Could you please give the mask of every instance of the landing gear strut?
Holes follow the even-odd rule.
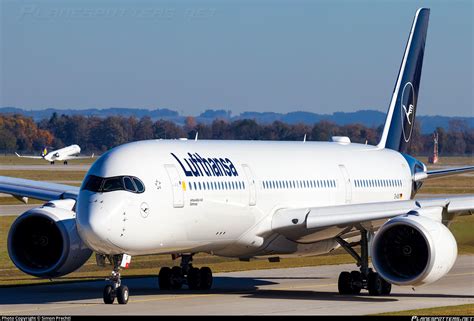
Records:
[[[339,237],[335,239],[356,261],[360,271],[345,272],[345,271],[340,273],[338,281],[338,287],[339,293],[343,295],[349,294],[358,295],[362,289],[367,289],[370,295],[378,296],[383,295],[389,295],[391,291],[391,284],[384,280],[380,275],[369,268],[368,239],[368,231],[360,227],[361,238],[360,242],[350,243]],[[361,253],[360,255],[352,248],[360,244],[361,249]]]
[[[107,280],[109,284],[104,287],[103,294],[103,299],[105,304],[112,304],[116,297],[119,304],[127,304],[129,297],[129,290],[127,286],[121,284],[120,273],[120,266],[122,259],[122,255],[114,255],[109,257],[109,259],[113,265],[113,269],[110,276]]]
[[[66,159],[63,163],[65,165],[69,164],[68,163]]]
[[[182,288],[182,285],[186,284],[190,290],[209,290],[212,286],[213,278],[211,269],[208,267],[196,268],[192,266],[193,254],[183,254],[181,257],[181,262],[180,266],[174,266],[173,268],[165,267],[161,267],[159,274],[159,287],[163,290],[177,290]]]

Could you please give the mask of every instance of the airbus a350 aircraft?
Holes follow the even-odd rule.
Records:
[[[404,152],[411,139],[417,106],[422,65],[430,9],[421,8],[416,13],[391,100],[382,137],[377,146],[352,143],[345,137],[336,137],[331,142],[209,141],[154,140],[135,142],[116,147],[103,155],[93,164],[80,188],[0,176],[0,192],[46,200],[45,205],[30,210],[18,217],[9,231],[8,242],[9,255],[18,268],[28,274],[45,278],[59,277],[78,269],[95,251],[98,264],[111,262],[113,270],[103,293],[104,303],[127,303],[130,294],[127,286],[121,283],[120,268],[129,266],[132,255],[166,254],[181,258],[180,266],[161,268],[159,275],[159,288],[164,289],[180,289],[184,283],[191,289],[209,289],[212,284],[212,272],[208,267],[197,268],[192,266],[193,254],[201,252],[240,259],[285,257],[323,254],[341,246],[354,257],[360,269],[339,274],[338,289],[341,294],[355,295],[365,288],[372,295],[389,295],[392,284],[416,286],[433,282],[446,275],[453,265],[457,256],[457,244],[447,225],[458,215],[473,214],[474,195],[414,200],[414,196],[426,180],[472,171],[474,167],[429,171],[424,164]],[[354,248],[359,245],[361,249],[359,254]],[[370,255],[374,269],[369,266]]]
[[[57,161],[63,161],[64,165],[67,165],[67,160],[80,159],[84,159],[93,158],[94,154],[91,156],[79,156],[81,149],[78,144],[74,144],[60,149],[48,152],[46,147],[42,152],[41,156],[32,156],[20,155],[17,153],[15,153],[18,157],[36,159],[44,159],[50,162],[50,164],[54,164],[56,160]]]

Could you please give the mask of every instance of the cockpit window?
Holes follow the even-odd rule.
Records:
[[[145,189],[143,184],[138,178],[134,177],[133,180],[137,188],[137,192],[140,193],[144,192]]]
[[[124,177],[123,180],[126,191],[127,190],[131,191],[136,192],[136,188],[134,183],[132,181],[130,177]]]
[[[94,192],[109,192],[113,191],[124,190],[135,193],[140,193],[144,192],[145,188],[141,180],[135,177],[129,176],[123,176],[107,177],[105,178],[93,175],[89,175],[86,179],[82,189],[87,190]]]
[[[102,192],[107,192],[119,190],[124,190],[123,180],[122,177],[114,177],[110,178],[105,178],[104,181],[102,188]]]
[[[83,188],[84,189],[94,192],[98,192],[101,188],[102,182],[103,182],[103,178],[97,176],[91,175],[86,178],[86,181]]]

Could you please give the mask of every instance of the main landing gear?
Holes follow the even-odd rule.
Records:
[[[175,266],[171,268],[167,267],[161,267],[159,274],[159,288],[163,290],[180,290],[184,284],[187,284],[190,290],[207,290],[212,287],[213,279],[212,272],[209,267],[196,268],[192,266],[193,254],[183,254],[181,257],[181,262],[180,266]]]
[[[335,239],[356,261],[358,266],[360,267],[360,271],[355,271],[349,272],[345,271],[340,273],[338,281],[338,289],[340,294],[345,295],[350,295],[348,294],[356,295],[360,293],[362,289],[367,289],[370,295],[378,296],[383,295],[389,295],[391,291],[391,284],[386,281],[377,273],[372,270],[369,266],[368,259],[369,259],[368,250],[368,232],[364,229],[360,227],[361,238],[360,242],[353,243],[349,243],[339,237]],[[357,245],[361,245],[361,253],[360,255],[352,248]]]
[[[120,275],[120,266],[122,259],[122,255],[114,255],[109,257],[109,259],[113,265],[113,270],[110,277],[106,280],[110,283],[104,287],[103,294],[103,299],[105,304],[112,304],[117,297],[118,304],[127,304],[129,297],[129,290],[127,286],[121,284]]]
[[[68,165],[68,163],[66,159],[63,163],[64,165]]]

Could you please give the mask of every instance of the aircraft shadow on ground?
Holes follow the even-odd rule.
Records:
[[[227,295],[241,295],[246,298],[265,299],[307,300],[330,301],[375,302],[388,302],[397,301],[401,297],[460,298],[474,298],[474,295],[425,294],[413,293],[400,294],[396,293],[389,297],[375,297],[364,294],[356,296],[347,296],[339,295],[336,291],[330,292],[290,289],[259,289],[259,287],[278,284],[278,282],[267,281],[267,278],[229,277],[214,277],[214,289],[207,291],[190,291],[184,286],[182,290],[162,291],[158,289],[158,278],[127,278],[122,281],[129,287],[132,300],[134,296],[159,296],[199,294],[207,295],[212,294]],[[87,282],[72,282],[68,283],[0,288],[0,305],[59,303],[70,301],[75,301],[95,299],[99,299],[102,305],[102,293],[105,281],[89,281]],[[280,279],[275,277],[271,279]]]

